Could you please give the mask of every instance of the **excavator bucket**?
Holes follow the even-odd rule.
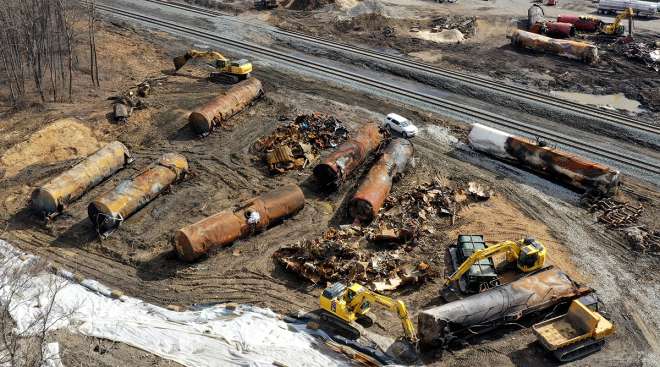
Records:
[[[174,58],[173,60],[175,68],[175,71],[178,71],[180,69],[187,63],[188,59],[184,54],[183,56],[179,56]]]

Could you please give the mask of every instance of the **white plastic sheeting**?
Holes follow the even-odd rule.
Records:
[[[483,152],[493,154],[493,155],[505,158],[510,158],[509,154],[506,151],[506,141],[511,135],[505,132],[480,124],[474,124],[468,136],[468,141],[472,147]]]
[[[16,323],[18,332],[25,332],[44,311],[49,309],[49,330],[64,328],[86,335],[125,343],[187,366],[272,366],[274,361],[289,366],[336,366],[346,364],[342,359],[319,343],[317,339],[304,331],[304,325],[294,325],[283,322],[270,310],[247,306],[242,306],[232,309],[221,306],[210,306],[193,311],[175,312],[129,297],[120,300],[107,297],[47,272],[42,272],[25,278],[25,286],[10,296],[9,286],[0,287],[0,302],[11,302],[10,312]],[[37,260],[35,256],[23,254],[4,241],[0,240],[1,273],[17,273]]]

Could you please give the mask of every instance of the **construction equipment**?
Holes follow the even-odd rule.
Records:
[[[350,333],[351,337],[355,339],[359,338],[361,332],[351,324],[354,322],[367,327],[372,325],[373,321],[368,315],[372,304],[376,303],[385,307],[390,311],[397,313],[401,321],[407,341],[416,348],[418,340],[414,328],[414,326],[410,318],[405,304],[399,300],[395,300],[372,291],[356,282],[347,287],[345,284],[337,282],[326,288],[322,293],[319,299],[321,310],[321,319],[327,322],[329,322]]]
[[[448,278],[445,283],[445,289],[449,288],[452,283],[458,282],[461,290],[466,293],[477,293],[500,284],[499,277],[495,272],[495,268],[492,256],[499,254],[506,253],[506,264],[516,264],[517,269],[525,273],[532,272],[542,268],[545,262],[546,250],[542,244],[531,238],[522,239],[518,241],[505,241],[486,247],[481,235],[460,235],[456,246],[449,249],[455,271]]]
[[[217,72],[211,73],[209,78],[214,81],[233,84],[250,77],[252,70],[252,65],[249,61],[244,59],[236,60],[229,60],[217,51],[201,51],[190,49],[185,55],[176,57],[173,60],[176,71],[180,70],[191,59],[203,59],[211,61],[210,65],[217,69]]]
[[[262,10],[276,9],[278,6],[277,0],[254,0],[254,5],[255,9]]]
[[[600,350],[605,342],[605,338],[613,334],[615,330],[613,324],[597,312],[589,308],[579,300],[573,300],[567,314],[541,322],[532,326],[533,331],[539,341],[547,350],[551,351],[560,362],[566,362],[573,361]]]
[[[601,29],[601,33],[608,35],[616,36],[620,36],[624,34],[625,28],[620,22],[624,19],[628,19],[632,20],[634,13],[632,8],[628,7],[622,12],[617,15],[614,22],[608,24],[604,24]],[[629,29],[630,33],[633,29]],[[629,27],[632,28],[631,23]]]

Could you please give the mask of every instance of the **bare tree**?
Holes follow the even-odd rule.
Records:
[[[77,6],[81,10],[79,2],[71,0],[4,0],[0,10],[0,23],[3,27],[0,37],[3,47],[0,47],[0,83],[8,86],[9,99],[12,105],[19,107],[32,92],[36,93],[42,102],[71,100],[73,92],[74,54],[76,39],[74,24],[77,19],[84,16],[85,11],[76,11]],[[96,53],[95,35],[96,31],[96,8],[93,1],[87,9],[91,72],[93,86],[99,86],[99,74]]]
[[[71,313],[63,314],[54,311],[56,297],[67,284],[63,279],[44,273],[48,265],[34,258],[24,261],[19,260],[17,256],[9,255],[0,260],[0,293],[2,297],[0,308],[0,365],[8,365],[14,367],[39,367],[52,356],[45,354],[46,346],[47,332],[52,326],[63,318],[71,316]],[[30,305],[29,310],[32,314],[29,323],[18,328],[11,316],[15,311]]]

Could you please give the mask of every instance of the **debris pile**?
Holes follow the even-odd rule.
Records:
[[[293,169],[299,170],[304,168],[316,159],[321,151],[339,145],[348,138],[348,130],[344,127],[343,123],[332,116],[315,113],[306,115],[300,115],[292,122],[278,126],[272,134],[261,138],[256,141],[253,148],[261,159],[267,163],[271,173],[280,174]]]
[[[656,47],[655,43],[638,43],[633,42],[625,44],[616,44],[615,49],[616,52],[623,55],[627,58],[633,60],[643,63],[649,68],[655,70],[656,72],[660,72],[660,50]]]
[[[291,10],[315,10],[327,5],[334,3],[334,0],[292,0],[287,3],[284,7]]]
[[[476,24],[476,16],[444,16],[432,20],[431,27],[431,32],[440,32],[446,30],[457,29],[467,38],[475,35],[477,27]]]
[[[656,230],[652,231],[643,226],[637,226],[633,227],[630,227],[623,229],[624,235],[631,246],[637,251],[644,253],[648,252],[655,253],[660,253],[660,231]]]
[[[141,99],[147,97],[152,92],[155,87],[160,86],[162,81],[166,80],[166,77],[159,77],[157,78],[149,78],[119,94],[108,98],[108,100],[113,100],[113,120],[119,123],[126,123],[134,110],[144,109],[148,107],[146,103]]]
[[[471,181],[467,189],[453,189],[444,184],[440,178],[436,177],[428,182],[417,185],[389,196],[378,216],[366,227],[347,225],[328,229],[319,238],[302,241],[278,250],[273,256],[277,262],[289,271],[296,273],[313,283],[333,282],[337,281],[369,283],[376,291],[393,290],[404,284],[419,284],[438,276],[438,270],[431,264],[435,261],[421,254],[429,251],[419,249],[434,249],[437,241],[434,236],[439,229],[453,223],[453,218],[461,207],[471,201],[487,200],[492,192]]]
[[[324,232],[321,237],[311,240],[306,240],[280,249],[274,253],[273,258],[288,270],[296,273],[315,284],[335,281],[369,283],[376,291],[393,290],[403,284],[417,284],[422,283],[436,276],[430,265],[423,261],[415,261],[408,256],[408,247],[404,246],[388,251],[374,251],[367,248],[368,238],[372,238],[378,235],[374,229],[370,228],[365,229],[354,226],[343,226],[339,228],[331,228]]]
[[[636,224],[638,219],[642,212],[643,206],[634,206],[626,202],[623,202],[612,199],[602,199],[591,204],[588,208],[590,212],[597,214],[597,220],[602,223],[606,224],[610,229],[618,229],[632,226]]]

